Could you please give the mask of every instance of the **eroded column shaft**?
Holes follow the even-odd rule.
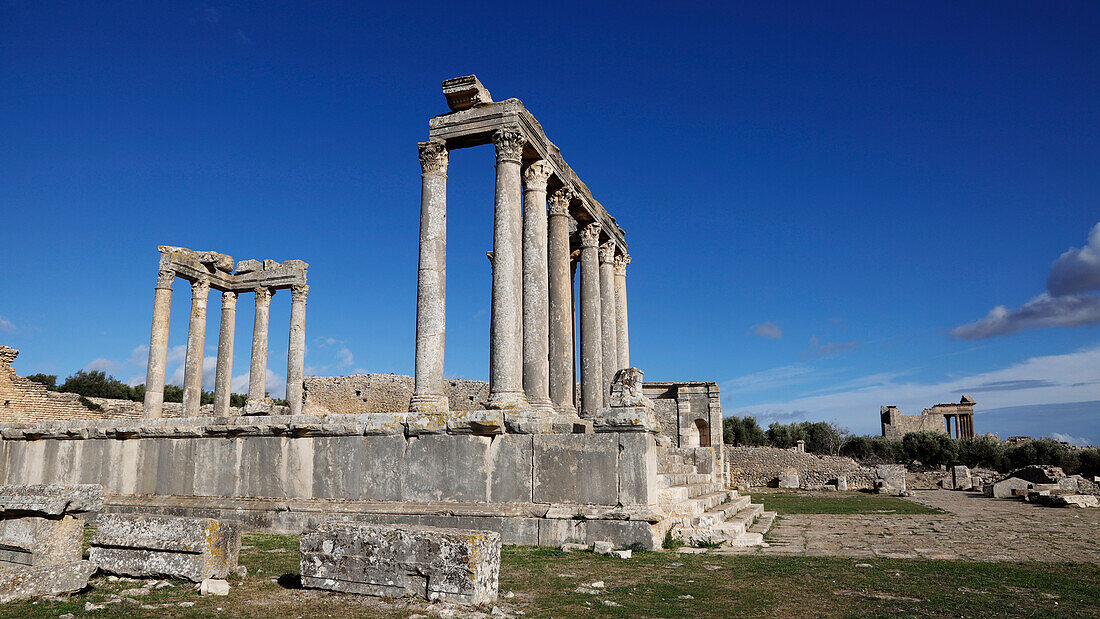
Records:
[[[522,213],[520,175],[520,166],[525,139],[517,129],[500,129],[493,134],[497,157],[494,220],[493,265],[490,346],[490,389],[489,406],[494,409],[518,410],[528,407],[523,388],[522,257]]]
[[[610,241],[600,248],[600,282],[601,328],[603,382],[601,390],[602,406],[608,406],[610,399],[610,386],[618,369],[617,334],[616,322],[617,314],[613,264],[615,251],[615,245]]]
[[[309,287],[303,284],[298,284],[291,287],[292,297],[288,351],[288,360],[286,390],[286,397],[291,415],[301,414],[302,406],[304,367],[305,341],[305,319],[307,298]]]
[[[254,290],[255,296],[255,312],[249,382],[248,401],[262,402],[266,397],[266,382],[270,301],[274,291],[265,287],[261,287]]]
[[[445,312],[446,304],[447,174],[448,152],[443,141],[419,142],[419,156],[422,169],[422,187],[420,225],[414,383],[414,391],[410,404],[410,410],[416,412],[446,411],[449,407],[444,391]]]
[[[621,254],[615,257],[614,269],[615,277],[616,323],[617,334],[616,339],[618,358],[618,369],[630,367],[627,301],[626,276],[626,267],[630,262],[630,256],[626,254]]]
[[[163,395],[166,370],[172,288],[175,272],[168,270],[159,271],[155,293],[154,304],[143,409],[144,418],[159,418],[163,416]]]
[[[522,291],[523,385],[526,398],[532,408],[545,412],[553,411],[550,393],[548,267],[547,256],[548,233],[547,210],[547,181],[552,172],[550,165],[542,160],[531,164],[524,172],[525,185],[522,242]]]
[[[225,291],[222,296],[221,314],[218,351],[215,378],[215,393],[214,410],[215,416],[224,417],[229,415],[230,405],[235,327],[235,313],[237,297],[237,292]]]
[[[559,412],[575,413],[574,396],[575,382],[573,328],[573,288],[570,263],[569,215],[568,208],[572,193],[568,188],[556,192],[551,199],[549,212],[547,258],[548,262],[549,388],[550,399]]]
[[[599,251],[597,246],[600,228],[598,224],[593,223],[585,227],[581,232],[580,273],[581,277],[580,292],[581,388],[581,415],[587,417],[596,416],[603,405],[602,387],[603,379]]]
[[[184,370],[183,417],[194,417],[200,414],[206,322],[206,315],[209,287],[208,280],[197,280],[191,283],[192,291],[192,302]]]

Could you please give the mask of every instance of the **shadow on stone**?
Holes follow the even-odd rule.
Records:
[[[280,586],[287,589],[302,589],[301,575],[296,573],[288,573],[280,576],[277,581]]]

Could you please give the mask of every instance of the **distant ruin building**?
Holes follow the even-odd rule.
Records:
[[[882,436],[889,438],[902,438],[906,433],[926,431],[945,433],[956,438],[975,438],[973,419],[975,400],[964,394],[958,403],[940,403],[925,409],[919,414],[906,415],[901,413],[896,406],[882,406],[880,410],[882,429]]]

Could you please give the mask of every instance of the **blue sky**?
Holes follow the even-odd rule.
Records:
[[[1100,443],[1100,231],[1088,234],[1100,220],[1100,12],[1095,3],[801,3],[660,5],[466,4],[368,6],[364,3],[44,3],[4,0],[0,7],[0,199],[5,259],[0,275],[0,342],[21,349],[17,371],[67,374],[84,367],[105,369],[126,381],[143,379],[159,243],[222,251],[236,258],[303,259],[310,263],[307,372],[412,372],[419,190],[416,142],[426,137],[429,117],[448,111],[438,85],[446,78],[475,72],[497,99],[521,98],[591,189],[628,232],[631,360],[653,380],[715,380],[722,386],[724,411],[771,420],[828,419],[869,434],[878,431],[878,405],[895,403],[908,413],[968,393],[978,401],[977,431],[1002,434],[1054,434]],[[452,153],[449,177],[447,376],[486,378],[494,156],[484,147]],[[273,298],[269,380],[277,393],[285,373],[289,294]],[[179,280],[172,310],[170,379],[185,342],[189,292]],[[236,389],[247,373],[252,314],[247,300],[237,311]],[[212,296],[206,355],[216,354],[218,299]]]

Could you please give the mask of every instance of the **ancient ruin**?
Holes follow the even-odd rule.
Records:
[[[920,414],[908,415],[900,413],[896,406],[882,406],[880,412],[882,428],[882,436],[890,438],[900,438],[910,432],[930,431],[944,433],[959,438],[974,438],[975,434],[973,421],[975,401],[971,397],[963,395],[958,404],[941,403],[925,409]]]
[[[291,289],[292,298],[286,398],[292,415],[300,413],[305,347],[305,307],[309,288],[306,282],[308,264],[300,260],[290,260],[280,263],[273,260],[242,260],[235,265],[231,256],[211,251],[198,252],[179,247],[159,246],[160,258],[154,303],[144,404],[144,417],[152,419],[163,417],[163,395],[167,362],[169,321],[173,281],[179,276],[191,284],[191,308],[187,342],[183,391],[183,417],[199,417],[202,383],[208,293],[211,288],[222,292],[221,318],[215,380],[214,416],[225,417],[229,415],[237,296],[241,293],[254,293],[256,307],[254,325],[247,412],[259,412],[268,404],[265,389],[268,342],[268,320],[271,297],[279,289]]]
[[[103,514],[96,520],[96,532],[90,542],[89,559],[105,572],[134,577],[160,577],[183,578],[198,582],[211,578],[223,579],[236,568],[241,544],[241,533],[239,527],[232,523],[209,518],[193,518],[123,514]]]
[[[107,512],[209,517],[240,522],[243,529],[300,534],[336,517],[363,518],[374,524],[430,526],[496,531],[504,543],[559,546],[565,542],[658,548],[666,536],[731,544],[761,543],[760,506],[727,489],[721,449],[721,409],[714,383],[642,383],[642,371],[630,366],[625,270],[629,260],[622,230],[571,169],[530,112],[515,98],[496,103],[473,76],[443,83],[451,111],[430,120],[428,141],[419,144],[422,184],[414,378],[385,375],[302,379],[306,266],[302,261],[234,261],[224,254],[163,247],[150,348],[145,415],[141,418],[0,423],[1,482],[101,482],[109,491]],[[497,155],[488,383],[443,379],[446,252],[446,168],[451,150],[493,143]],[[248,412],[263,413],[263,374],[266,363],[267,307],[272,290],[290,287],[293,293],[288,382],[289,414],[234,415],[227,405],[235,294],[255,291],[257,308]],[[182,417],[165,417],[162,399],[171,281],[178,276],[191,282],[193,293]],[[207,291],[212,287],[224,293],[215,406],[207,417],[198,405]],[[574,308],[572,266],[578,266],[580,293]],[[578,394],[574,350],[580,352]],[[579,338],[573,332],[573,314],[579,314]]]

